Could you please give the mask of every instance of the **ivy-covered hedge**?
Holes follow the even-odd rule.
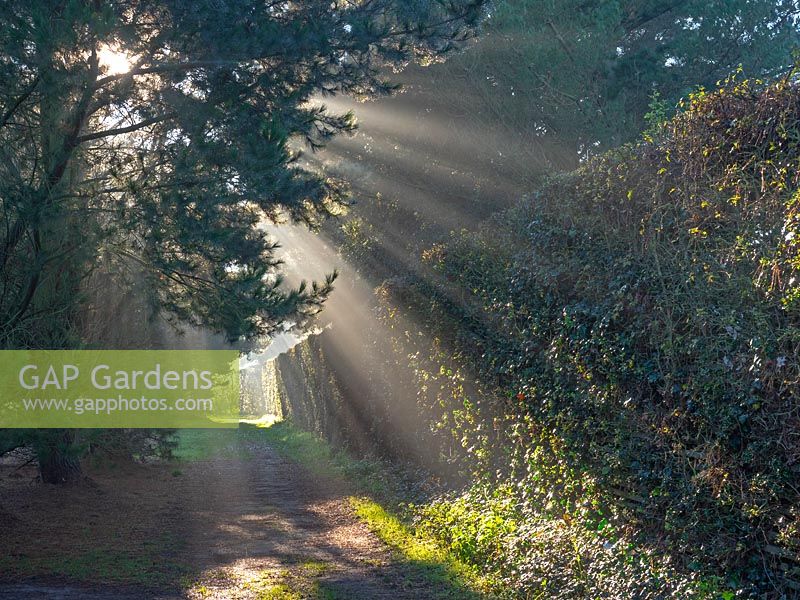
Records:
[[[431,274],[385,285],[383,301],[414,311],[434,341],[429,357],[411,356],[429,393],[423,407],[439,417],[438,431],[458,442],[475,471],[484,475],[491,489],[507,483],[516,519],[550,525],[530,528],[530,546],[557,522],[591,531],[612,546],[632,544],[632,554],[692,576],[698,591],[710,580],[720,589],[779,597],[800,590],[800,158],[800,89],[790,78],[774,83],[728,80],[719,90],[692,94],[675,118],[650,132],[647,141],[596,157],[571,174],[559,176],[478,232],[463,232],[424,253]],[[448,516],[459,502],[446,499],[420,517],[447,543],[476,548],[473,559],[504,576],[524,594],[555,594],[544,564],[529,564],[513,534],[499,526],[492,542],[466,544]],[[453,364],[469,364],[482,385],[498,392],[473,395],[462,384],[432,386],[431,379],[458,381]],[[651,571],[650,588],[681,598],[685,579],[671,587]],[[596,578],[586,589],[603,589]]]

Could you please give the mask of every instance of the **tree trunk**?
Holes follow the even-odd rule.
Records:
[[[43,483],[56,484],[72,483],[79,481],[82,475],[79,455],[75,442],[75,434],[73,430],[55,430],[42,435],[36,449],[39,466],[39,472]]]

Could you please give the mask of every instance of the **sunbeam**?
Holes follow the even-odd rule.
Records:
[[[587,598],[789,599],[800,590],[800,88],[800,0],[700,2],[665,0],[432,0],[35,2],[10,0],[0,10],[0,600],[181,598],[196,600]]]

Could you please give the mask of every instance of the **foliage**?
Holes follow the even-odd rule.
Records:
[[[361,217],[355,217],[345,221],[340,228],[342,233],[343,239],[340,249],[347,258],[354,261],[364,261],[374,250],[375,244],[372,231],[373,227]]]
[[[113,460],[128,460],[132,459],[144,462],[155,460],[168,460],[172,459],[174,451],[177,447],[178,442],[175,436],[175,430],[163,429],[135,429],[131,430],[121,429],[99,429],[86,431],[83,436],[84,444],[88,445],[88,450],[96,460],[102,461]]]
[[[602,598],[717,598],[724,587],[714,578],[703,580],[695,574],[681,574],[652,548],[638,548],[626,541],[619,531],[606,522],[590,525],[567,518],[546,518],[519,503],[511,486],[493,487],[478,485],[460,495],[447,495],[417,509],[416,525],[422,534],[436,539],[458,558],[468,564],[478,565],[495,576],[493,583],[499,597],[549,599]]]
[[[292,289],[283,285],[274,245],[259,225],[265,220],[293,219],[314,225],[346,204],[345,184],[301,167],[299,146],[319,149],[330,137],[355,127],[353,114],[335,115],[314,99],[338,93],[368,97],[392,92],[379,70],[441,55],[468,37],[481,15],[481,0],[438,2],[338,2],[266,3],[249,0],[131,0],[95,2],[80,0],[14,1],[0,5],[0,216],[5,224],[0,239],[0,348],[71,348],[110,339],[107,323],[95,323],[99,306],[135,292],[150,307],[139,314],[160,314],[175,322],[205,327],[235,340],[272,333],[287,324],[305,325],[331,291],[334,277]],[[31,434],[49,456],[79,472],[68,432]],[[95,291],[102,280],[106,283],[99,299]]]
[[[389,513],[379,504],[367,498],[352,498],[351,503],[356,513],[380,539],[405,560],[414,565],[437,590],[431,593],[431,598],[468,600],[481,598],[485,596],[470,588],[485,587],[486,583],[477,576],[474,568],[460,561],[458,557],[439,545],[429,536],[415,532],[395,516]]]
[[[311,336],[277,358],[276,395],[280,397],[283,415],[297,426],[320,436],[337,449],[347,449],[358,456],[378,456],[395,461],[405,461],[447,476],[448,467],[440,462],[436,439],[426,429],[418,427],[419,419],[413,396],[407,392],[415,387],[414,374],[396,367],[405,356],[402,345],[393,346],[389,332],[376,320],[370,319],[371,326],[359,330],[359,344],[337,345],[344,328],[364,326],[361,321],[339,313],[336,322],[340,329]]]
[[[295,141],[317,149],[334,134],[354,128],[353,115],[333,115],[311,98],[340,92],[368,97],[392,91],[378,69],[442,54],[466,37],[481,14],[481,1],[421,2],[341,2],[261,3],[250,0],[70,2],[5,2],[1,8],[0,69],[1,212],[7,227],[0,243],[0,332],[4,347],[62,347],[75,342],[68,336],[82,282],[102,258],[114,264],[114,272],[136,263],[145,271],[145,283],[154,302],[175,319],[204,325],[236,338],[271,332],[288,320],[300,322],[317,310],[333,282],[288,291],[282,288],[273,246],[257,225],[263,219],[279,220],[282,214],[313,224],[345,203],[344,186],[301,167]]]
[[[741,65],[750,77],[773,75],[791,66],[791,54],[798,41],[797,19],[798,3],[792,0],[774,2],[683,0],[561,0],[498,0],[493,3],[485,34],[476,46],[442,70],[447,84],[462,85],[463,92],[451,95],[463,113],[491,112],[491,124],[505,130],[510,154],[521,153],[530,161],[529,170],[575,168],[578,157],[595,154],[636,139],[645,127],[644,118],[654,91],[671,107],[698,85],[710,87]],[[459,66],[464,68],[463,80],[457,77]]]
[[[460,443],[465,463],[495,487],[505,482],[513,492],[513,514],[533,525],[522,536],[534,549],[540,536],[568,539],[579,526],[596,532],[611,524],[624,544],[634,544],[634,556],[662,556],[675,577],[661,582],[664,592],[681,598],[682,580],[713,591],[717,575],[724,587],[779,596],[792,588],[783,572],[798,561],[797,430],[800,423],[798,296],[798,141],[800,137],[800,90],[789,77],[773,83],[728,79],[718,91],[696,91],[655,139],[594,157],[575,172],[559,176],[477,234],[462,231],[425,254],[431,273],[383,286],[384,305],[414,312],[434,343],[428,353],[415,353],[411,361],[428,380],[449,381],[458,363],[465,382],[476,374],[485,389],[453,393],[451,384],[424,384],[431,392],[422,406],[434,407],[432,428]],[[426,514],[431,526],[457,551],[513,580],[524,552],[497,551],[520,534],[496,527],[493,514],[505,515],[504,503],[492,499],[485,513],[455,501]],[[541,580],[519,579],[520,593],[541,589]],[[606,567],[591,575],[587,590],[601,587]],[[534,570],[538,577],[553,578],[553,573]],[[695,571],[706,575],[698,580],[685,574]]]

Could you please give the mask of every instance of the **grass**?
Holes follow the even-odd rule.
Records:
[[[330,566],[329,564],[322,561],[310,560],[303,563],[301,566],[302,571],[309,576],[314,577],[318,577],[322,575],[328,571]]]
[[[412,529],[378,503],[366,497],[352,497],[350,502],[356,514],[385,544],[391,548],[394,554],[412,567],[418,575],[441,591],[432,597],[465,599],[483,597],[478,590],[485,587],[479,575],[475,569],[461,562],[432,540],[415,533]]]
[[[153,544],[143,548],[131,549],[121,549],[108,545],[90,549],[77,547],[69,553],[62,553],[58,556],[45,555],[41,556],[9,557],[0,557],[0,571],[8,578],[34,578],[41,577],[63,579],[81,582],[100,582],[112,585],[139,586],[146,588],[156,588],[169,585],[187,570],[185,566],[165,559],[161,554],[162,547]]]
[[[249,451],[239,443],[241,436],[240,429],[183,429],[176,432],[178,444],[172,455],[179,461],[195,461],[208,459],[214,456],[246,459],[250,457]]]
[[[258,442],[271,444],[283,456],[302,463],[308,469],[317,474],[329,473],[331,450],[312,434],[299,430],[284,422],[260,421],[242,421],[239,428],[203,429],[181,429],[176,433],[178,444],[172,455],[179,461],[195,461],[208,459],[213,457],[250,458],[251,452],[241,442]]]
[[[299,592],[295,591],[285,583],[280,583],[276,584],[272,584],[260,590],[257,596],[258,600],[302,600],[303,598]]]
[[[220,591],[227,593],[237,589],[236,598],[240,594],[260,600],[346,600],[346,598],[338,594],[319,578],[328,572],[329,564],[319,561],[309,560],[296,569],[268,569],[258,572],[254,577],[244,578],[234,573],[222,571],[208,573],[202,580],[186,583],[185,588],[190,599],[197,600],[219,596]]]

